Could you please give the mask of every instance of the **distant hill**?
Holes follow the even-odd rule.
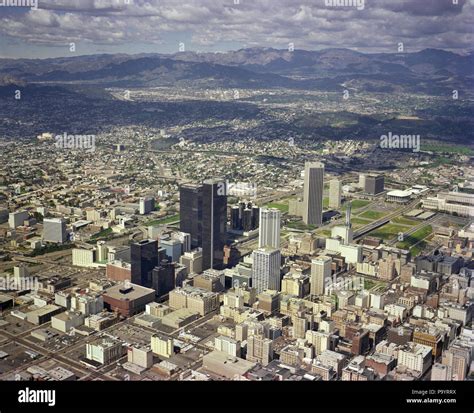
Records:
[[[44,82],[61,83],[98,84],[110,86],[135,87],[152,86],[177,86],[209,88],[223,87],[230,88],[283,88],[313,90],[340,91],[347,82],[359,92],[405,92],[444,95],[457,88],[472,93],[474,70],[474,54],[464,56],[442,50],[428,49],[416,53],[392,54],[383,53],[365,54],[346,49],[328,49],[320,51],[297,50],[293,51],[264,48],[252,48],[222,53],[204,53],[184,52],[171,55],[150,54],[130,55],[97,55],[47,59],[0,59],[0,78],[14,74],[15,79],[32,83]]]

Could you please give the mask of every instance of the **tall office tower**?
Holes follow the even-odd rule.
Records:
[[[260,223],[259,217],[260,213],[260,209],[258,206],[254,205],[253,207],[252,205],[252,229],[255,229],[259,227],[259,221]]]
[[[191,248],[194,249],[202,246],[202,214],[203,210],[202,199],[202,185],[187,184],[180,187],[180,230],[191,235]]]
[[[322,256],[312,260],[311,267],[311,278],[310,295],[324,295],[327,285],[327,280],[331,278],[331,269],[332,259],[326,256]]]
[[[203,261],[203,270],[211,268],[221,269],[223,265],[223,251],[226,240],[227,224],[227,206],[226,183],[220,179],[211,179],[203,182],[203,185],[184,185],[180,187],[180,214],[181,218],[180,227],[181,231],[191,234],[191,243],[192,249],[202,247]]]
[[[469,367],[471,363],[472,346],[462,344],[455,341],[448,349],[443,352],[442,359],[442,364],[450,367],[452,375],[452,380],[457,381],[463,381],[467,378],[469,371]]]
[[[366,180],[366,176],[368,175],[361,173],[363,174],[359,174],[359,178],[358,187],[359,187],[364,190],[365,190]]]
[[[252,228],[252,209],[246,208],[243,212],[242,223],[242,227],[244,231],[250,231]]]
[[[191,235],[187,233],[182,232],[178,232],[176,235],[176,238],[181,241],[182,245],[182,253],[188,252],[191,251]]]
[[[53,243],[62,243],[66,242],[67,238],[66,227],[66,221],[62,218],[51,218],[49,219],[44,219],[43,224],[43,241]]]
[[[262,335],[250,335],[247,340],[247,351],[246,360],[253,362],[261,363],[264,366],[268,365],[273,358],[273,340],[266,338]]]
[[[364,192],[365,192],[372,195],[376,195],[383,192],[384,190],[384,176],[382,175],[370,175],[365,177],[365,183]]]
[[[29,219],[29,215],[27,211],[17,211],[9,214],[8,223],[9,221],[9,226],[11,229],[15,229],[19,226],[22,226],[25,220]]]
[[[0,208],[0,224],[7,222],[9,219],[9,212],[7,208]]]
[[[260,208],[259,229],[259,248],[269,247],[277,249],[281,248],[280,247],[280,235],[281,215],[281,211],[275,208]]]
[[[245,201],[241,201],[240,203],[239,201],[239,209],[240,223],[241,228],[242,226],[242,221],[243,213],[246,208],[246,203]]]
[[[152,271],[158,264],[158,240],[143,240],[136,243],[131,244],[131,283],[145,287],[149,287],[151,284],[151,275]]]
[[[338,209],[341,207],[342,187],[342,183],[339,179],[334,179],[330,181],[329,198],[329,208]]]
[[[162,297],[168,293],[175,288],[175,267],[174,263],[171,263],[165,260],[160,263],[161,264],[152,270],[152,287],[156,293],[156,297]]]
[[[203,267],[203,271],[210,268],[219,269],[223,268],[223,261],[224,247],[226,242],[227,228],[227,206],[226,183],[221,179],[211,179],[203,182],[203,200],[202,229]]]
[[[180,257],[182,254],[183,245],[179,239],[174,239],[170,237],[164,237],[160,239],[160,248],[164,248],[167,259],[171,262],[178,262]]]
[[[324,164],[320,162],[307,162],[305,165],[304,190],[303,209],[303,222],[307,225],[322,225],[323,196],[324,182]]]
[[[106,262],[108,259],[108,248],[105,241],[99,241],[97,242],[96,253],[96,258],[98,262]]]
[[[231,208],[231,226],[232,230],[237,230],[241,229],[240,218],[240,210],[239,206],[236,205]]]
[[[155,202],[154,198],[150,197],[144,197],[139,199],[139,213],[142,215],[148,214],[152,212],[155,207]]]
[[[269,247],[264,247],[253,251],[252,283],[252,287],[256,287],[256,292],[260,293],[266,290],[273,290],[280,291],[280,275],[281,255],[280,250]]]

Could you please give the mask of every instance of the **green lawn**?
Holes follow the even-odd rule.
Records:
[[[421,146],[421,150],[426,151],[445,153],[456,154],[461,154],[470,156],[474,155],[474,150],[468,147],[460,145],[436,144],[425,144]]]
[[[102,230],[98,233],[93,235],[90,239],[93,240],[106,237],[111,234],[112,234],[112,228],[107,228]]]
[[[75,244],[50,244],[46,246],[45,247],[33,250],[33,252],[32,253],[27,255],[28,256],[35,257],[37,256],[65,250],[75,248]]]
[[[428,225],[421,228],[405,238],[404,241],[397,243],[397,248],[408,249],[423,240],[431,234],[433,230],[432,231],[432,226]]]
[[[291,228],[301,230],[310,231],[316,229],[316,226],[312,225],[307,225],[302,222],[303,221],[298,221],[296,222],[290,222],[285,225],[289,228]]]
[[[369,233],[370,236],[381,238],[385,240],[390,240],[396,237],[400,232],[404,232],[406,231],[406,227],[395,224],[387,223],[381,227]]]
[[[370,279],[364,278],[364,288],[365,290],[369,290],[373,288],[373,287],[378,284],[374,281]]]
[[[278,209],[283,213],[287,213],[289,209],[289,205],[288,204],[276,203],[270,203],[265,206],[268,208],[274,208]]]
[[[354,224],[366,225],[370,224],[373,220],[364,219],[357,217],[352,217],[351,219],[351,223]]]
[[[368,220],[356,217],[352,217],[351,220],[352,226],[353,224],[353,229],[355,230],[365,226],[374,221],[372,220]]]
[[[422,241],[415,246],[410,248],[410,252],[413,258],[417,256],[423,251],[427,244],[425,241]]]
[[[328,208],[329,206],[329,197],[325,197],[324,199],[323,197],[323,208]]]
[[[418,221],[417,221],[403,217],[399,217],[392,219],[391,222],[397,224],[411,226],[416,226],[418,223]]]
[[[366,218],[372,220],[377,220],[383,218],[386,214],[387,213],[377,211],[369,210],[368,210],[359,215],[359,217],[364,218]]]
[[[368,205],[372,201],[355,199],[355,200],[350,201],[352,210],[359,209]],[[342,210],[346,210],[347,208],[348,203],[346,202],[343,206]]]
[[[150,226],[163,225],[171,223],[177,222],[180,220],[180,216],[179,214],[175,214],[177,215],[168,216],[164,218],[156,220],[149,221],[145,223],[146,226]]]

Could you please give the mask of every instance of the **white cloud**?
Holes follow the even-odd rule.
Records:
[[[451,0],[365,0],[365,9],[360,11],[353,8],[325,7],[324,0],[251,0],[240,0],[240,4],[235,5],[233,0],[132,0],[128,6],[125,0],[42,0],[38,11],[33,10],[20,14],[8,14],[0,20],[0,36],[30,43],[49,45],[66,44],[71,41],[82,41],[91,44],[105,44],[116,45],[141,42],[161,44],[164,35],[189,31],[195,44],[205,46],[218,45],[222,42],[232,42],[241,44],[280,47],[292,42],[299,48],[343,47],[390,51],[395,49],[398,42],[405,42],[411,51],[428,47],[470,49],[474,41],[471,26],[474,6],[465,0],[459,0],[459,5],[453,5]]]

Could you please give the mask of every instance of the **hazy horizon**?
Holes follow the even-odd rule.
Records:
[[[459,0],[457,5],[453,0],[398,0],[342,0],[346,6],[338,6],[340,0],[303,0],[296,2],[289,0],[264,0],[253,2],[246,0],[187,0],[178,4],[171,0],[69,0],[22,0],[33,7],[2,6],[13,0],[1,0],[0,5],[0,58],[49,58],[76,55],[111,54],[121,53],[130,54],[150,53],[171,54],[184,50],[198,52],[225,52],[254,47],[268,47],[287,50],[291,45],[297,50],[320,50],[330,48],[344,48],[367,53],[396,53],[402,43],[404,52],[414,52],[429,48],[441,49],[461,54],[472,51],[473,39],[472,22],[474,14],[474,2],[470,0]],[[75,51],[70,51],[73,42]]]

